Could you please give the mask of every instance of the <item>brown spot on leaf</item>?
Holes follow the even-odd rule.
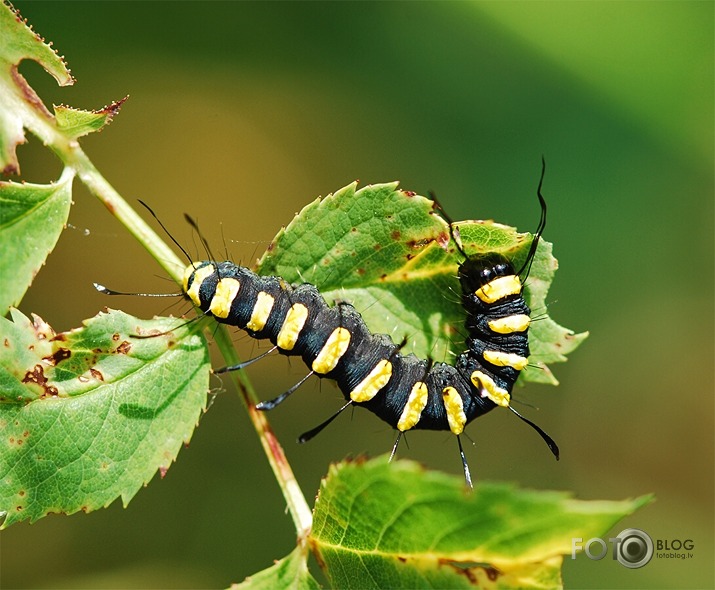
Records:
[[[374,250],[376,251],[380,251],[382,246],[378,243],[376,243],[373,247]]]
[[[450,237],[448,233],[443,231],[438,235],[436,240],[438,244],[442,249],[447,250],[450,239]]]
[[[90,368],[90,374],[96,379],[104,382],[104,378],[102,373],[98,370],[94,368]]]
[[[52,365],[57,365],[62,361],[70,358],[72,354],[70,350],[66,348],[60,348],[51,355],[42,358]]]
[[[18,165],[15,163],[10,162],[2,170],[2,174],[6,176],[9,176],[19,174],[20,170]]]
[[[441,566],[448,567],[458,574],[464,576],[468,580],[470,584],[476,586],[479,582],[477,574],[477,570],[483,570],[490,581],[494,581],[500,576],[501,572],[492,566],[486,564],[484,565],[467,566],[444,558],[440,558],[437,563]]]
[[[6,348],[10,348],[10,343],[8,339],[6,337],[4,340],[4,345]]]
[[[121,337],[119,333],[114,333],[112,336],[112,340],[116,342],[117,341],[119,341],[120,337]]]
[[[131,344],[127,341],[123,341],[116,349],[116,353],[121,354],[127,354],[130,352],[131,348]]]
[[[391,238],[397,241],[398,240],[399,240],[401,236],[401,232],[398,230],[393,230],[391,233]]]
[[[429,243],[429,241],[427,240],[409,240],[405,243],[408,248],[414,249],[418,249],[423,247]]]
[[[416,196],[417,193],[413,191],[409,190],[403,190],[402,193],[407,197],[412,197]]]
[[[159,471],[161,479],[162,479],[165,477],[168,470],[168,468],[164,466],[160,466],[159,469]]]
[[[56,387],[48,385],[48,379],[44,374],[44,370],[41,365],[37,364],[31,371],[27,371],[21,383],[33,383],[43,388],[44,392],[43,397],[53,396],[57,396],[59,393]]]
[[[495,581],[499,576],[501,572],[497,569],[493,567],[489,566],[487,566],[483,568],[486,573],[488,578],[492,581]]]

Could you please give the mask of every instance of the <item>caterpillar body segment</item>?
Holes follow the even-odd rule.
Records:
[[[521,283],[508,260],[491,257],[469,258],[459,266],[459,274],[463,291],[463,304],[467,312],[467,349],[457,357],[455,364],[431,363],[412,354],[402,355],[397,345],[386,335],[371,333],[358,312],[346,302],[330,307],[314,285],[304,284],[294,287],[277,277],[258,275],[246,268],[229,262],[202,261],[188,266],[184,288],[196,305],[219,321],[247,331],[253,338],[270,340],[282,354],[301,357],[314,374],[335,380],[347,402],[364,407],[401,432],[413,429],[448,430],[458,435],[468,423],[498,406],[508,407],[513,385],[528,361],[528,328],[530,313],[521,293],[513,288]],[[278,403],[265,403],[263,409],[273,408]]]
[[[372,334],[357,311],[345,302],[330,307],[314,285],[304,284],[294,287],[275,277],[258,275],[246,268],[227,262],[204,261],[188,266],[184,288],[195,304],[206,313],[215,316],[217,321],[238,327],[256,339],[269,339],[282,354],[301,357],[305,364],[317,375],[335,380],[346,400],[364,407],[398,430],[418,429],[447,430],[459,435],[467,423],[497,406],[489,398],[481,395],[466,375],[455,366],[442,363],[432,364],[411,354],[400,354],[398,346],[385,334]],[[471,351],[465,351],[459,358],[471,356]],[[294,335],[281,342],[282,334]],[[259,324],[254,323],[257,316],[264,318]],[[490,372],[489,368],[481,366],[481,371]],[[221,310],[222,315],[216,315],[214,310]]]

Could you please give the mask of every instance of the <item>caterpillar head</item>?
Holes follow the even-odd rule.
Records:
[[[472,293],[485,286],[493,282],[496,278],[516,275],[515,274],[514,268],[510,261],[500,254],[494,253],[490,253],[485,255],[470,257],[466,259],[459,265],[458,276],[464,293]]]

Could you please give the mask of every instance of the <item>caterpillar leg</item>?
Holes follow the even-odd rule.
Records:
[[[314,374],[314,371],[310,371],[307,375],[285,392],[275,398],[258,403],[255,407],[257,410],[264,411],[272,410],[298,389],[304,382]]]
[[[462,445],[461,440],[459,435],[457,435],[457,439],[459,450],[460,455],[462,462],[466,485],[471,489],[473,489],[473,485],[470,471]]]
[[[549,448],[557,460],[559,460],[560,453],[559,448],[555,441],[542,429],[532,421],[523,416],[518,412],[510,405],[509,408],[514,414],[537,431]]]
[[[388,462],[392,461],[397,449],[402,437],[403,433],[403,431],[399,430],[398,431],[397,437],[391,451],[390,456]]]
[[[354,402],[350,400],[341,407],[341,408],[326,420],[314,428],[300,435],[297,440],[298,443],[302,444],[309,441],[322,431],[327,426],[350,405]]]
[[[214,374],[219,374],[233,371],[240,370],[276,351],[278,347],[275,345],[267,351],[263,353],[258,356],[238,364],[217,369],[214,372]]]

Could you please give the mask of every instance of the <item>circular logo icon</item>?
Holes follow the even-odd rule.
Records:
[[[635,569],[645,566],[651,559],[653,555],[654,549],[653,543],[649,535],[640,529],[630,528],[622,531],[616,538],[620,541],[617,548],[616,557],[619,563],[626,567]]]

